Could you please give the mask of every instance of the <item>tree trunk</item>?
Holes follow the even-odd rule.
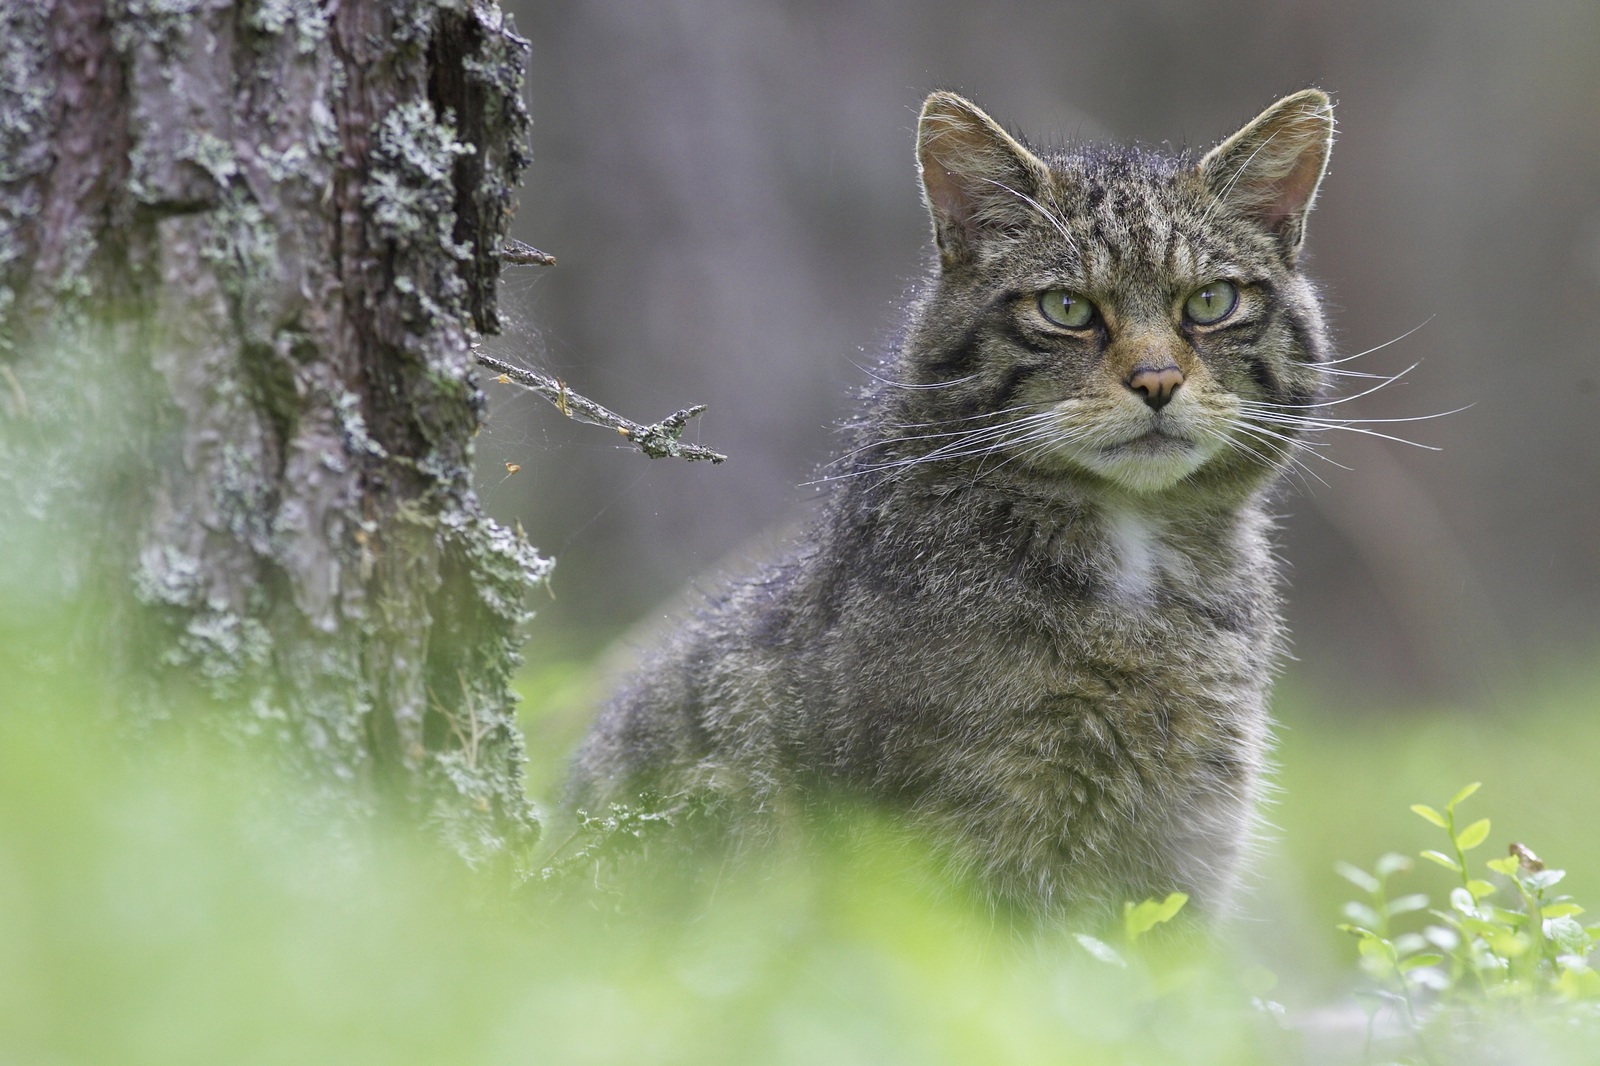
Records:
[[[97,647],[133,684],[141,718],[158,721],[196,703],[229,735],[266,738],[331,804],[371,812],[394,802],[433,821],[471,862],[522,847],[536,829],[521,783],[522,752],[508,688],[527,591],[550,567],[522,538],[485,518],[471,488],[472,439],[485,413],[469,351],[476,334],[495,331],[499,252],[525,156],[521,87],[527,48],[491,0],[0,0],[0,464],[6,522],[0,549],[50,567],[70,591],[103,595]],[[84,533],[40,549],[37,531]]]

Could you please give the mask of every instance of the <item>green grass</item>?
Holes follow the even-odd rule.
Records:
[[[464,871],[403,829],[353,834],[304,818],[293,786],[246,756],[197,741],[117,740],[93,691],[37,689],[0,717],[0,1063],[968,1063],[1279,1063],[1334,1046],[1327,1037],[1284,1032],[1251,994],[1284,1002],[1295,1019],[1343,1002],[1359,980],[1352,938],[1333,929],[1354,889],[1332,872],[1338,859],[1369,868],[1379,853],[1439,847],[1439,831],[1408,811],[1413,802],[1440,805],[1464,782],[1485,782],[1466,807],[1495,824],[1477,856],[1490,859],[1516,838],[1570,871],[1562,889],[1593,900],[1600,878],[1592,837],[1600,788],[1586,769],[1600,739],[1600,679],[1590,674],[1528,701],[1514,719],[1467,716],[1447,710],[1349,718],[1306,698],[1282,700],[1281,794],[1271,817],[1279,828],[1246,920],[1220,945],[1180,943],[1121,967],[1098,961],[1066,934],[1019,946],[996,932],[973,907],[921,876],[918,861],[865,826],[834,853],[778,860],[760,876],[720,876],[713,897],[662,885],[626,901],[573,888],[558,899],[515,887],[508,875]],[[594,694],[585,668],[567,666],[523,678],[535,784],[552,786]],[[1442,900],[1451,875],[1419,862],[1415,885]],[[1359,1033],[1346,1032],[1350,1061],[1359,1061]]]

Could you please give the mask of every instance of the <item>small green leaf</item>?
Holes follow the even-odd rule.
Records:
[[[1444,816],[1429,806],[1422,804],[1414,804],[1409,808],[1415,813],[1440,828],[1448,828],[1448,824]]]
[[[1519,869],[1519,860],[1514,856],[1507,856],[1489,860],[1485,863],[1491,870],[1509,877],[1514,877]]]
[[[1565,870],[1547,869],[1529,873],[1523,878],[1523,882],[1529,887],[1537,891],[1551,887],[1562,880],[1565,875]]]
[[[1461,929],[1466,932],[1488,939],[1509,931],[1504,927],[1492,921],[1474,917],[1462,917],[1458,919]]]
[[[1513,959],[1525,953],[1530,947],[1529,938],[1521,934],[1501,929],[1481,934],[1492,951],[1503,958]]]
[[[1105,942],[1086,934],[1079,933],[1074,936],[1090,955],[1102,962],[1126,969],[1127,964],[1122,955]]]
[[[1459,886],[1451,890],[1450,899],[1452,907],[1460,913],[1471,916],[1477,914],[1476,902],[1466,888]]]
[[[1381,884],[1373,875],[1351,864],[1342,861],[1335,863],[1334,870],[1342,877],[1362,890],[1370,894],[1377,894],[1381,889]]]
[[[1381,856],[1375,864],[1374,871],[1381,878],[1388,877],[1398,873],[1409,871],[1413,865],[1410,858],[1401,854],[1390,852]]]
[[[1436,992],[1444,992],[1450,989],[1453,983],[1451,978],[1439,969],[1429,967],[1415,970],[1405,975],[1406,979],[1418,985]]]
[[[1389,917],[1426,909],[1429,903],[1428,897],[1424,894],[1418,893],[1400,897],[1389,902],[1384,910]]]
[[[1446,926],[1430,925],[1424,929],[1423,934],[1426,941],[1447,952],[1456,950],[1460,943],[1460,936],[1455,930]]]
[[[1589,935],[1577,921],[1570,917],[1558,917],[1545,920],[1543,926],[1544,937],[1556,944],[1562,954],[1585,956],[1592,946],[1592,940]]]
[[[1481,787],[1481,782],[1474,782],[1464,787],[1453,796],[1446,807],[1447,812],[1452,812],[1457,805],[1472,795]]]
[[[1335,926],[1337,931],[1349,933],[1363,939],[1377,939],[1376,934],[1365,928],[1348,923],[1341,923]]]
[[[1420,934],[1413,932],[1408,932],[1394,938],[1393,943],[1398,956],[1406,956],[1422,950],[1426,945],[1426,941]]]
[[[1556,991],[1565,999],[1570,1001],[1600,999],[1600,973],[1592,969],[1567,968],[1563,970],[1555,985]]]
[[[1404,973],[1421,967],[1435,965],[1443,961],[1443,955],[1434,953],[1426,953],[1411,956],[1400,963],[1399,968]]]
[[[1457,873],[1461,873],[1462,869],[1455,859],[1435,850],[1427,850],[1420,853],[1422,857],[1428,859]]]
[[[1169,921],[1181,910],[1188,900],[1188,896],[1181,892],[1173,892],[1161,901],[1150,899],[1136,905],[1130,902],[1124,904],[1124,921],[1126,934],[1130,942],[1147,932],[1156,925]]]
[[[1492,883],[1482,880],[1474,879],[1467,882],[1466,887],[1475,900],[1482,899],[1494,893],[1496,889]]]
[[[1455,838],[1457,847],[1463,851],[1470,850],[1482,844],[1488,837],[1491,827],[1490,819],[1484,818],[1473,823],[1458,833]]]
[[[1478,907],[1479,913],[1503,925],[1510,927],[1519,927],[1525,924],[1528,916],[1520,910],[1513,910],[1497,906],[1489,902],[1485,902]]]
[[[1584,907],[1572,902],[1560,902],[1541,906],[1541,915],[1546,918],[1573,917],[1585,913]]]
[[[1382,977],[1392,972],[1398,961],[1392,944],[1380,938],[1363,938],[1358,943],[1358,952],[1362,969],[1376,977]]]
[[[1393,958],[1395,954],[1391,943],[1379,937],[1374,936],[1361,939],[1358,945],[1358,951],[1362,956],[1373,957]]]
[[[1342,909],[1342,914],[1352,922],[1359,926],[1370,928],[1377,927],[1380,923],[1380,919],[1377,913],[1368,905],[1356,901],[1352,901],[1345,904]]]

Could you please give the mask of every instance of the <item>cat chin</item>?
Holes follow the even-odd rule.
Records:
[[[1134,493],[1149,494],[1169,489],[1195,472],[1213,456],[1218,449],[1164,434],[1149,434],[1139,438],[1106,448],[1086,448],[1075,450],[1071,457],[1076,464],[1096,475]]]

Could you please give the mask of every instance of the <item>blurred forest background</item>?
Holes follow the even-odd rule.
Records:
[[[490,350],[552,371],[585,395],[647,421],[693,402],[711,407],[690,433],[733,458],[724,466],[648,463],[601,431],[568,423],[540,401],[496,386],[490,427],[480,441],[484,496],[497,517],[518,519],[560,566],[532,637],[533,657],[582,657],[601,649],[693,578],[760,534],[803,519],[820,490],[806,485],[834,447],[834,432],[931,253],[912,160],[915,110],[931,88],[962,90],[1033,141],[1124,140],[1203,151],[1280,95],[1311,84],[1335,93],[1340,137],[1309,230],[1309,271],[1323,286],[1343,355],[1387,345],[1349,365],[1384,375],[1422,364],[1394,386],[1335,410],[1350,417],[1393,419],[1470,408],[1435,420],[1373,427],[1442,449],[1436,452],[1340,433],[1315,471],[1281,501],[1296,653],[1290,684],[1359,708],[1398,699],[1514,710],[1523,680],[1594,655],[1600,598],[1600,435],[1596,310],[1600,300],[1600,7],[1591,0],[1424,2],[1042,2],[952,3],[573,0],[562,4],[508,1],[532,46],[533,163],[516,235],[560,257],[557,269],[508,271],[505,296],[513,324]]]

